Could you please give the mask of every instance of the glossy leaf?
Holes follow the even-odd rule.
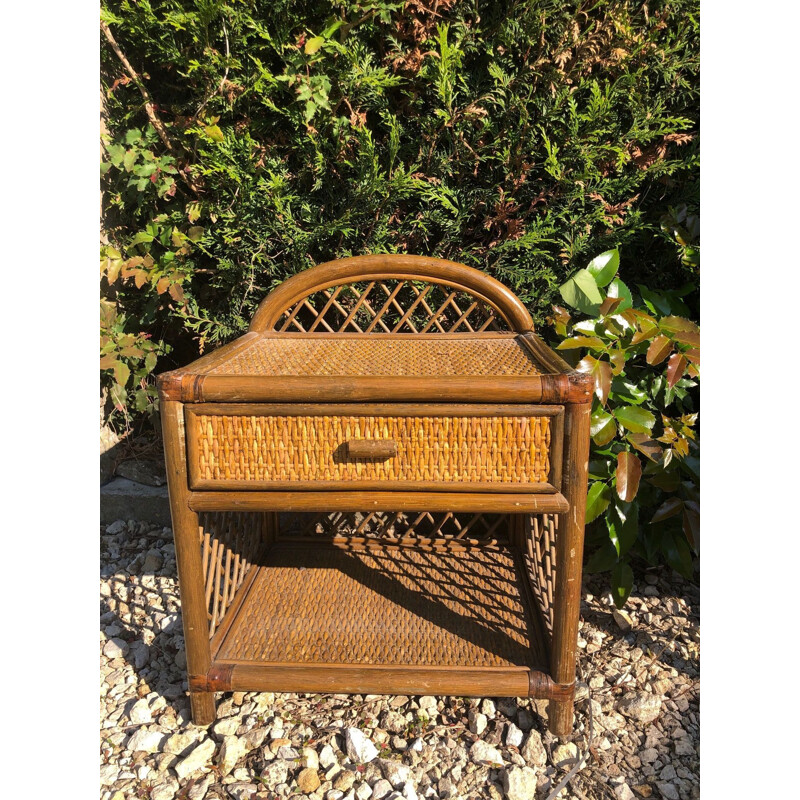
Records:
[[[649,433],[652,429],[656,420],[654,415],[645,409],[635,406],[624,406],[613,410],[614,416],[625,428],[633,433]]]
[[[623,503],[614,505],[606,515],[606,522],[610,540],[615,547],[615,551],[620,558],[625,556],[637,540],[639,529],[639,507],[637,503]]]
[[[625,502],[631,502],[637,494],[642,473],[642,467],[641,462],[637,456],[628,451],[623,451],[617,455],[616,484],[617,495]]]
[[[585,566],[585,572],[590,573],[603,572],[611,570],[616,564],[618,560],[618,555],[615,546],[610,540],[606,540],[592,555],[587,562]]]
[[[611,391],[616,401],[634,405],[640,405],[650,398],[647,391],[633,383],[622,375],[613,378],[611,387]]]
[[[699,553],[700,527],[700,512],[698,503],[691,501],[685,501],[683,511],[683,530],[689,544],[694,551]]]
[[[649,289],[637,283],[637,287],[647,308],[654,314],[661,316],[670,314],[672,310],[670,303],[663,295]]]
[[[579,362],[576,369],[581,372],[587,373],[593,376],[595,381],[595,393],[603,406],[607,401],[612,379],[612,370],[609,362],[603,361],[590,356],[587,356]]]
[[[669,387],[673,388],[683,375],[689,363],[682,353],[676,353],[670,357],[667,368],[667,379]]]
[[[587,524],[601,515],[608,507],[610,503],[612,494],[609,486],[602,482],[595,482],[590,485],[587,497],[586,514],[585,521]]]
[[[616,608],[622,608],[627,600],[631,592],[633,584],[633,573],[630,565],[626,562],[619,562],[614,568],[611,575],[612,593]]]
[[[221,130],[218,125],[210,125],[204,127],[204,131],[206,135],[214,141],[220,143],[224,142],[224,136]]]
[[[605,344],[601,339],[597,337],[579,336],[566,339],[559,344],[556,349],[562,350],[575,349],[586,347],[590,349],[601,350],[605,349]]]
[[[614,417],[603,409],[600,408],[592,413],[590,430],[592,439],[598,446],[602,446],[608,443],[615,437],[617,429],[617,425]]]
[[[651,343],[648,349],[646,357],[647,363],[651,365],[655,365],[666,359],[673,347],[672,341],[666,335],[658,335]]]
[[[615,312],[622,301],[622,298],[607,296],[603,301],[599,309],[599,314],[605,316]]]
[[[624,282],[618,278],[614,278],[608,286],[606,291],[609,298],[620,298],[621,301],[616,310],[619,313],[631,308],[633,304],[632,294],[630,290]]]
[[[699,333],[699,327],[696,323],[684,318],[676,316],[666,316],[660,320],[659,325],[662,330],[668,333],[675,333],[681,331]]]
[[[306,41],[304,48],[304,52],[308,55],[312,55],[316,53],[321,48],[325,41],[325,40],[322,36],[313,37]]]
[[[605,287],[610,283],[618,271],[620,258],[618,249],[615,249],[603,252],[592,260],[587,266],[586,269],[593,277],[598,287]]]
[[[682,512],[683,508],[683,500],[677,497],[671,497],[666,500],[655,512],[651,520],[651,524],[663,521]]]
[[[664,536],[662,543],[662,551],[664,552],[665,558],[670,567],[681,574],[686,580],[691,580],[693,576],[693,563],[691,551],[685,538],[680,531],[668,531]]]
[[[671,335],[674,341],[694,347],[699,347],[700,343],[700,334],[688,331],[677,331]]]
[[[567,282],[560,287],[559,291],[566,304],[587,314],[594,315],[602,302],[603,298],[593,277],[587,270],[581,268]]]
[[[631,433],[626,436],[627,440],[640,452],[653,462],[656,463],[661,459],[663,452],[661,445],[646,434],[638,433]]]
[[[624,370],[626,362],[626,354],[624,350],[613,350],[609,352],[609,357],[612,367],[612,372],[614,376],[620,375]]]

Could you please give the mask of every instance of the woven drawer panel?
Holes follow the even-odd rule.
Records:
[[[540,370],[521,345],[511,338],[440,341],[435,339],[402,341],[382,340],[380,335],[363,339],[347,338],[335,339],[272,338],[257,340],[249,347],[213,369],[214,374],[305,376],[530,376],[540,374]]]
[[[449,417],[403,416],[261,416],[197,415],[197,478],[201,480],[272,481],[447,481],[501,483],[547,483],[549,474],[550,418],[545,416]],[[346,443],[353,439],[391,439],[398,443],[398,455],[387,460],[352,459],[347,456]]]
[[[530,630],[522,594],[522,575],[516,571],[513,558],[507,550],[472,549],[467,552],[425,552],[410,548],[359,552],[322,548],[276,548],[270,553],[218,654],[218,659],[294,663],[392,664],[493,667],[530,664],[532,656]]]

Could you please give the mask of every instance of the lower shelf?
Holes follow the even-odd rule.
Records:
[[[545,639],[519,554],[508,546],[439,549],[379,544],[358,547],[327,542],[283,543],[275,544],[256,565],[242,588],[242,597],[224,619],[212,641],[213,669],[221,670],[233,690],[309,691],[528,696],[549,667]]]

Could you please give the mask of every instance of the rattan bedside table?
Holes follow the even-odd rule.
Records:
[[[187,367],[160,376],[159,387],[193,717],[198,725],[213,722],[217,690],[533,696],[550,700],[548,725],[555,734],[569,734],[572,723],[592,382],[573,370],[534,335],[531,317],[514,293],[480,271],[452,262],[420,257],[380,255],[350,258],[316,266],[284,282],[260,304],[247,334]]]

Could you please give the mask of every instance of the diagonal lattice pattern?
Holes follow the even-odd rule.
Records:
[[[505,331],[510,330],[504,320],[486,303],[465,292],[443,285],[398,279],[344,284],[313,293],[285,311],[282,318],[276,326],[276,330],[301,332],[408,333],[463,333],[483,331]]]

